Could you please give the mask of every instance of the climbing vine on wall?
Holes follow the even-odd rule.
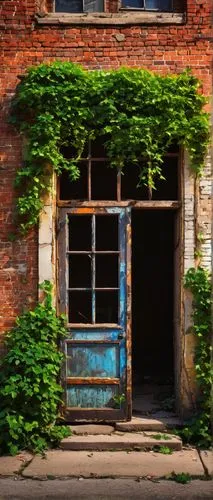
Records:
[[[48,189],[52,169],[58,174],[67,169],[73,181],[79,177],[78,160],[81,156],[86,140],[104,136],[106,151],[111,167],[122,168],[127,161],[131,166],[140,165],[140,175],[139,182],[154,189],[157,178],[162,178],[161,168],[164,155],[173,142],[183,145],[188,149],[193,170],[197,174],[201,173],[209,137],[209,117],[203,110],[203,106],[206,101],[199,88],[199,82],[188,70],[179,75],[160,76],[142,69],[131,69],[125,68],[109,71],[87,71],[73,63],[56,61],[52,64],[43,64],[29,69],[26,76],[22,78],[12,105],[11,116],[12,121],[25,137],[25,148],[23,165],[17,172],[16,183],[20,193],[17,203],[17,210],[21,219],[21,228],[24,232],[37,222],[42,208],[42,196]],[[68,160],[62,152],[69,144],[74,148],[74,157]]]
[[[59,408],[63,391],[58,382],[63,355],[59,350],[59,341],[66,336],[65,319],[62,315],[57,317],[56,312],[52,305],[52,285],[46,280],[40,285],[44,298],[43,302],[38,303],[33,310],[25,312],[17,318],[16,324],[6,337],[5,343],[7,348],[7,353],[0,361],[0,455],[4,453],[15,454],[19,451],[25,449],[41,452],[49,446],[54,446],[59,443],[62,438],[70,434],[68,427],[56,425],[57,421],[60,421]]]
[[[211,279],[208,272],[201,267],[189,269],[185,277],[185,287],[191,291],[193,296],[193,330],[197,340],[196,344],[195,363],[196,376],[200,389],[200,406],[197,414],[191,423],[191,425],[184,428],[183,435],[190,441],[195,442],[202,446],[210,446],[212,441],[211,430],[211,408],[212,404],[211,397],[211,389],[213,381],[212,357],[211,334],[212,336],[211,313]]]

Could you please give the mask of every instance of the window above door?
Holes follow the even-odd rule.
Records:
[[[80,175],[79,179],[75,181],[71,181],[67,172],[62,173],[59,179],[58,196],[58,201],[68,205],[74,202],[90,202],[111,201],[117,203],[127,200],[171,200],[178,201],[180,198],[180,188],[179,184],[180,170],[180,159],[179,148],[174,145],[166,155],[162,167],[162,173],[164,180],[156,180],[156,189],[152,191],[151,197],[148,187],[139,182],[141,168],[144,164],[144,160],[139,159],[137,164],[132,164],[128,159],[122,170],[117,170],[111,167],[105,151],[103,141],[98,140],[94,141],[90,141],[86,147],[78,164]],[[73,148],[67,146],[63,151],[64,156],[71,159],[74,155]]]

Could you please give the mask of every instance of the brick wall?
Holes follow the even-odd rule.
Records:
[[[13,324],[15,316],[30,302],[36,301],[37,293],[37,236],[35,230],[23,240],[11,241],[11,234],[15,230],[12,220],[12,213],[14,202],[14,191],[13,184],[15,171],[21,162],[21,141],[14,129],[7,122],[10,102],[19,81],[18,76],[24,73],[29,66],[58,59],[78,62],[90,69],[99,68],[116,68],[122,65],[147,68],[162,74],[169,73],[178,73],[189,65],[202,82],[204,94],[209,95],[212,87],[211,64],[211,51],[212,35],[211,28],[212,12],[212,0],[187,0],[187,15],[185,24],[163,24],[158,22],[120,25],[113,24],[103,25],[94,24],[87,25],[57,24],[37,24],[35,13],[50,9],[51,1],[46,3],[42,0],[2,0],[0,4],[0,97],[2,106],[0,112],[0,268],[0,331],[3,332]],[[200,182],[200,221],[204,226],[206,240],[204,248],[204,261],[209,267],[210,243],[210,182],[209,165],[206,172],[207,177]],[[114,11],[117,5],[114,1],[107,4]]]

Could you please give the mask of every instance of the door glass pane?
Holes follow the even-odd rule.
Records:
[[[96,291],[96,322],[99,323],[118,323],[118,292],[116,291]]]
[[[96,255],[96,288],[109,287],[115,288],[118,287],[118,255]]]
[[[69,294],[69,322],[72,323],[92,323],[92,295],[91,291],[70,291]]]
[[[100,215],[96,215],[96,250],[102,250],[102,251],[106,250],[113,251],[111,250],[118,251],[118,215],[108,215],[104,216]]]
[[[74,377],[96,377],[100,378],[105,377],[119,377],[119,345],[107,345],[103,343],[101,344],[97,344],[70,346],[68,343],[67,360],[67,375]]]
[[[86,255],[77,254],[73,255],[69,255],[69,288],[91,288],[91,261],[92,259],[90,254]]]
[[[109,167],[107,163],[103,161],[99,162],[92,162],[91,173],[91,200],[117,200],[117,169]]]
[[[91,225],[92,217],[89,215],[70,215],[69,218],[69,251],[84,251],[91,250],[92,241],[91,232]]]
[[[72,181],[69,177],[68,172],[64,171],[61,175],[59,181],[59,196],[60,200],[70,200],[74,199],[83,200],[88,200],[88,172],[86,163],[80,162],[79,161],[78,166],[80,173],[79,179]]]

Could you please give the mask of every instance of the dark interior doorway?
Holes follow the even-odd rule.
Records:
[[[133,412],[148,415],[163,409],[173,409],[173,378],[174,364],[173,341],[173,306],[174,272],[174,212],[165,210],[142,210],[132,209],[132,342],[133,348],[132,352],[133,358],[132,364],[133,372]]]

